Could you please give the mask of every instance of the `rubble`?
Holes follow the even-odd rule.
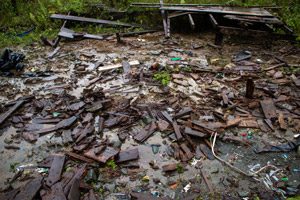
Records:
[[[225,199],[229,193],[233,199],[240,196],[261,197],[263,192],[275,199],[297,190],[298,177],[299,159],[296,151],[299,150],[299,93],[298,88],[299,73],[289,67],[291,62],[299,65],[299,48],[292,45],[286,50],[294,52],[292,56],[283,49],[285,43],[278,42],[272,46],[272,50],[264,48],[265,42],[253,41],[246,45],[227,43],[220,47],[210,44],[211,36],[204,34],[205,39],[178,34],[170,40],[165,41],[163,32],[154,32],[141,36],[132,35],[127,38],[122,38],[122,44],[116,40],[83,40],[70,43],[61,40],[60,47],[55,50],[48,46],[32,46],[24,51],[32,60],[26,61],[29,67],[24,69],[26,74],[32,73],[35,65],[40,65],[43,72],[50,71],[47,77],[39,77],[33,81],[32,77],[0,77],[3,86],[0,91],[1,104],[0,127],[0,158],[4,161],[0,166],[2,199],[111,199],[115,198],[148,199],[194,199],[199,197],[206,199]],[[254,20],[248,16],[225,16],[233,20]],[[56,15],[56,18],[91,21],[92,19],[78,18]],[[196,24],[196,18],[190,12],[187,16],[193,28]],[[177,10],[180,8],[162,7],[162,11]],[[186,13],[177,12],[164,19],[167,24],[170,16]],[[287,183],[283,184],[281,179],[287,177]],[[280,56],[279,60],[267,52]],[[272,18],[264,23],[272,23]],[[277,152],[286,152],[284,156]],[[63,26],[61,31],[67,33]]]

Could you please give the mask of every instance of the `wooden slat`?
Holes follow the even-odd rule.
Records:
[[[102,72],[100,71],[105,71],[113,69],[122,67],[122,63],[118,63],[120,64],[111,65],[103,66],[104,67],[100,67],[99,66],[98,71]],[[131,61],[128,63],[132,66],[138,65],[140,64],[138,60],[133,60],[135,61]]]
[[[243,16],[229,15],[225,15],[224,18],[233,20],[249,22],[263,23],[272,24],[276,24],[281,25],[285,23],[282,22],[278,19],[274,17],[275,18],[267,18],[252,16]]]
[[[22,101],[19,101],[11,108],[5,113],[0,116],[0,125],[16,110],[24,103],[24,100],[20,100]]]
[[[70,20],[84,22],[96,23],[103,24],[116,25],[128,27],[145,27],[145,26],[137,24],[124,23],[115,21],[105,20],[90,18],[74,16],[58,14],[52,14],[49,18],[56,19]]]
[[[190,12],[209,13],[229,14],[234,15],[243,15],[256,16],[269,17],[273,17],[273,15],[267,11],[263,9],[259,8],[251,8],[231,7],[203,7],[199,8],[195,7],[175,7],[169,6],[171,7],[166,7],[162,6],[164,7],[160,7],[160,10],[171,11],[179,11]]]
[[[188,14],[189,20],[192,30],[196,29],[195,28],[195,24],[191,14]]]

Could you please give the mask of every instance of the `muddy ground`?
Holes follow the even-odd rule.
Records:
[[[160,108],[172,116],[185,106],[193,107],[193,112],[188,118],[200,120],[200,116],[214,116],[211,122],[202,119],[203,123],[224,123],[215,129],[219,134],[215,148],[216,154],[222,159],[248,174],[253,173],[250,169],[259,164],[255,171],[266,165],[273,165],[254,177],[248,177],[244,175],[216,159],[210,160],[201,153],[182,163],[188,169],[181,173],[177,170],[170,172],[162,172],[162,166],[180,162],[169,154],[171,144],[177,141],[157,131],[144,142],[138,144],[131,134],[127,134],[125,141],[120,142],[117,132],[122,126],[103,129],[103,133],[97,134],[97,139],[108,138],[114,146],[124,150],[133,147],[138,147],[139,158],[126,164],[142,169],[133,175],[129,173],[133,168],[117,164],[115,169],[102,163],[88,165],[87,174],[82,180],[103,199],[117,199],[116,194],[142,193],[175,199],[182,199],[196,193],[200,199],[273,199],[282,199],[299,194],[300,172],[294,169],[300,169],[299,151],[294,150],[286,152],[256,154],[255,150],[262,148],[267,143],[275,145],[293,140],[295,135],[299,133],[298,120],[299,116],[293,114],[288,111],[277,108],[276,113],[283,112],[287,130],[280,130],[277,120],[273,121],[274,132],[264,122],[264,117],[260,105],[251,110],[247,105],[271,96],[263,90],[255,89],[253,100],[245,98],[246,79],[252,77],[256,85],[263,85],[271,89],[273,102],[288,104],[293,111],[299,111],[299,88],[295,86],[291,77],[293,70],[287,66],[264,72],[265,68],[281,63],[270,54],[276,55],[292,65],[300,66],[299,48],[282,41],[272,41],[254,38],[227,38],[222,47],[214,46],[214,34],[210,32],[192,35],[184,35],[174,34],[171,39],[165,40],[162,31],[135,37],[122,38],[123,43],[117,43],[116,39],[99,41],[95,40],[63,41],[59,44],[61,48],[53,58],[47,58],[54,49],[39,42],[25,47],[8,47],[13,51],[25,54],[25,69],[20,73],[14,72],[14,77],[0,77],[0,94],[2,114],[9,109],[3,105],[19,98],[33,94],[36,99],[61,98],[70,95],[82,100],[84,89],[90,88],[94,92],[103,87],[104,95],[114,100],[114,106],[102,111],[93,113],[92,124],[97,116],[102,115],[107,111],[113,111],[121,100],[126,99],[134,100],[131,105],[142,104],[157,104],[178,96],[177,100]],[[73,143],[63,144],[60,131],[54,131],[39,137],[35,142],[29,142],[22,137],[22,128],[13,123],[13,116],[20,116],[27,120],[24,126],[32,125],[39,130],[52,127],[56,124],[36,125],[32,120],[35,116],[40,116],[42,112],[26,108],[34,105],[28,102],[11,115],[1,126],[0,147],[0,188],[6,188],[10,179],[24,166],[23,175],[11,183],[11,188],[2,193],[24,186],[31,178],[42,175],[46,177],[48,168],[37,167],[38,163],[44,160],[51,154],[64,154],[64,150],[72,151]],[[152,76],[145,78],[147,83],[156,83],[133,88],[133,84],[124,84],[122,69],[100,74],[98,70],[94,68],[96,62],[100,62],[104,66],[120,63],[125,60],[130,61],[137,60],[142,64],[131,67],[133,74],[139,74],[142,68]],[[184,74],[188,85],[184,86],[174,83],[172,76],[167,89],[158,81],[153,81],[153,75],[164,69],[168,67],[168,74]],[[252,56],[249,60],[258,66],[259,70],[234,70],[232,58],[243,51],[250,51]],[[259,127],[228,127],[224,125],[238,116],[252,118],[258,122]],[[230,98],[233,103],[240,102],[241,111],[224,107],[221,103],[222,97],[215,95],[227,90],[232,92],[234,97]],[[136,121],[132,122],[129,131],[137,133],[146,126],[141,117]],[[224,141],[220,138],[225,135],[234,136],[242,141]],[[203,138],[191,137],[194,144],[207,144]],[[88,81],[100,75],[103,79],[86,87]],[[212,110],[220,111],[225,120],[224,122],[212,114]],[[201,170],[205,172],[214,192],[209,190]],[[183,64],[168,64],[172,58],[180,58]],[[83,161],[65,163],[65,170]],[[51,76],[37,77],[29,77],[44,71]],[[5,145],[16,145],[21,149],[7,149]],[[160,69],[150,67],[156,62],[161,65]],[[82,112],[78,123],[82,122],[86,111]],[[89,190],[81,188],[81,198]],[[198,74],[199,78],[191,78],[191,73]],[[185,124],[179,118],[179,123],[184,130]],[[156,170],[148,162],[155,162]],[[198,44],[199,48],[192,48],[193,44]],[[149,176],[149,182],[142,178]],[[158,153],[153,152],[158,145]],[[295,77],[299,76],[295,70]],[[174,184],[179,185],[171,189]],[[59,85],[63,87],[52,88]],[[70,129],[74,130],[75,124]],[[206,137],[208,142],[211,137]],[[186,63],[192,63],[187,67]],[[68,85],[64,89],[63,84]]]

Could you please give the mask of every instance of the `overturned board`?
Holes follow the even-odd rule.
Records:
[[[74,16],[66,15],[56,14],[52,14],[50,17],[50,18],[55,19],[70,20],[84,22],[96,23],[103,24],[116,25],[128,27],[145,27],[145,26],[137,24],[124,23],[115,21],[106,20],[90,18]]]
[[[266,17],[273,17],[273,15],[267,11],[263,9],[259,8],[252,8],[232,7],[187,7],[179,7],[172,6],[168,7],[161,7],[160,10],[173,11],[193,12],[206,13],[215,13],[222,14],[241,15],[255,16]]]

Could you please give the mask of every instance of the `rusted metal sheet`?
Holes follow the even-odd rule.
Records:
[[[144,141],[152,135],[157,129],[158,128],[155,122],[152,122],[148,125],[136,135],[134,137],[135,140],[139,142],[143,142]]]
[[[90,149],[90,150],[84,153],[85,156],[100,162],[105,163],[111,158],[115,156],[119,153],[119,149],[118,149],[111,147],[107,147],[105,150],[105,151],[98,155],[95,154],[94,149]]]
[[[138,159],[139,155],[139,153],[138,148],[133,148],[129,149],[120,151],[116,159],[115,160],[116,163],[126,162],[126,161]]]
[[[42,182],[43,178],[42,176],[37,178],[36,178],[27,183],[25,186],[20,189],[20,193],[13,199],[15,200],[30,200],[34,199],[38,192],[42,186]]]
[[[12,107],[6,112],[0,116],[0,125],[14,112],[24,103],[24,100],[19,100],[21,101],[16,102],[14,106]]]
[[[261,106],[263,110],[264,114],[267,119],[273,119],[277,118],[277,116],[276,109],[274,103],[272,99],[268,99],[266,100],[260,101]]]
[[[46,181],[46,184],[49,186],[51,186],[60,180],[64,165],[65,161],[65,156],[63,155],[55,155],[50,168],[48,177]]]
[[[254,16],[269,17],[273,17],[273,15],[264,9],[260,8],[253,8],[233,7],[226,7],[222,6],[218,7],[217,6],[213,7],[208,7],[210,6],[204,7],[199,7],[201,8],[195,7],[177,7],[172,6],[168,7],[160,7],[160,10],[169,11],[177,11],[190,12],[209,13],[227,14],[236,15],[241,15]]]
[[[114,21],[105,20],[90,18],[74,16],[58,14],[52,14],[49,18],[56,19],[70,20],[75,21],[87,22],[94,23],[105,24],[116,25],[128,27],[146,27],[143,25],[135,24],[125,23]]]

